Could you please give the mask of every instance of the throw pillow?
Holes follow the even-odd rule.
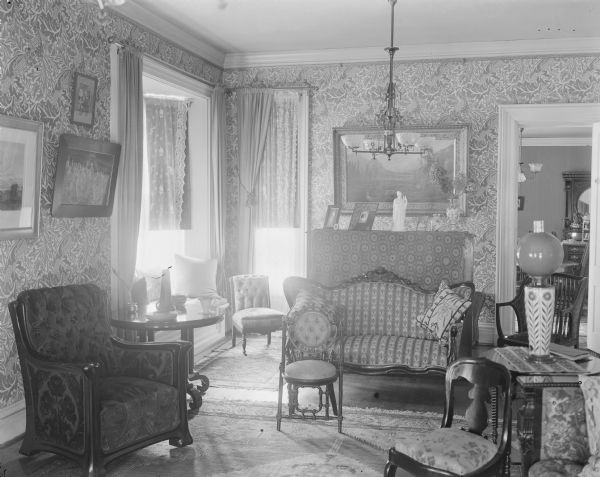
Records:
[[[216,285],[217,259],[202,260],[187,256],[175,254],[172,275],[172,293],[189,297],[195,297],[217,295]]]
[[[418,316],[416,320],[419,325],[427,331],[430,339],[441,339],[449,326],[461,317],[464,311],[466,311],[471,304],[470,300],[461,296],[453,291],[448,285],[446,281],[442,281],[432,303],[426,311]]]
[[[581,383],[580,387],[583,393],[585,402],[585,411],[588,436],[589,449],[591,456],[583,470],[579,475],[582,477],[595,476],[600,475],[596,472],[600,469],[600,376],[579,375],[579,379]]]

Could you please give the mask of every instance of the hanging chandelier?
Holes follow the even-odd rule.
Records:
[[[394,47],[394,8],[397,0],[388,0],[391,6],[391,34],[390,47],[385,48],[389,55],[389,80],[386,92],[385,107],[376,115],[375,124],[383,130],[383,137],[366,139],[364,135],[356,134],[342,136],[341,139],[346,147],[356,153],[370,153],[374,160],[378,154],[386,154],[389,161],[392,155],[401,154],[424,154],[428,148],[430,138],[421,138],[418,133],[396,132],[401,123],[402,117],[399,110],[396,106],[396,88],[393,75],[393,60],[398,47]]]

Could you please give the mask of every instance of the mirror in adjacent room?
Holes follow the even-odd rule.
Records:
[[[577,201],[577,212],[582,216],[589,215],[590,204],[591,198],[591,188],[588,188],[582,192],[579,197]]]

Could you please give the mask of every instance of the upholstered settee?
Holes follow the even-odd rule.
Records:
[[[408,374],[431,373],[444,374],[448,365],[460,356],[469,356],[471,352],[471,335],[463,333],[464,329],[471,329],[471,320],[476,320],[482,304],[483,294],[474,291],[473,282],[464,282],[449,286],[443,281],[437,290],[427,290],[380,267],[335,286],[325,286],[316,281],[300,277],[288,277],[284,283],[284,293],[291,307],[299,290],[306,289],[326,299],[339,308],[344,322],[344,370],[367,374]],[[435,316],[445,315],[445,319],[436,323]]]
[[[523,450],[526,454],[524,474],[530,477],[565,476],[596,477],[600,475],[600,376],[580,376],[580,387],[548,387],[543,389],[537,418],[538,426],[531,426],[530,432],[525,432],[521,437]]]

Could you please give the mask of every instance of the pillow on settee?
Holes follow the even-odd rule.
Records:
[[[184,255],[175,254],[174,259],[172,275],[172,293],[189,297],[195,297],[217,295],[216,285],[217,259],[202,260]]]
[[[461,317],[471,304],[470,300],[456,293],[448,286],[447,282],[443,280],[440,284],[439,288],[430,307],[423,313],[417,316],[417,324],[427,331],[429,339],[441,339],[449,326]]]

